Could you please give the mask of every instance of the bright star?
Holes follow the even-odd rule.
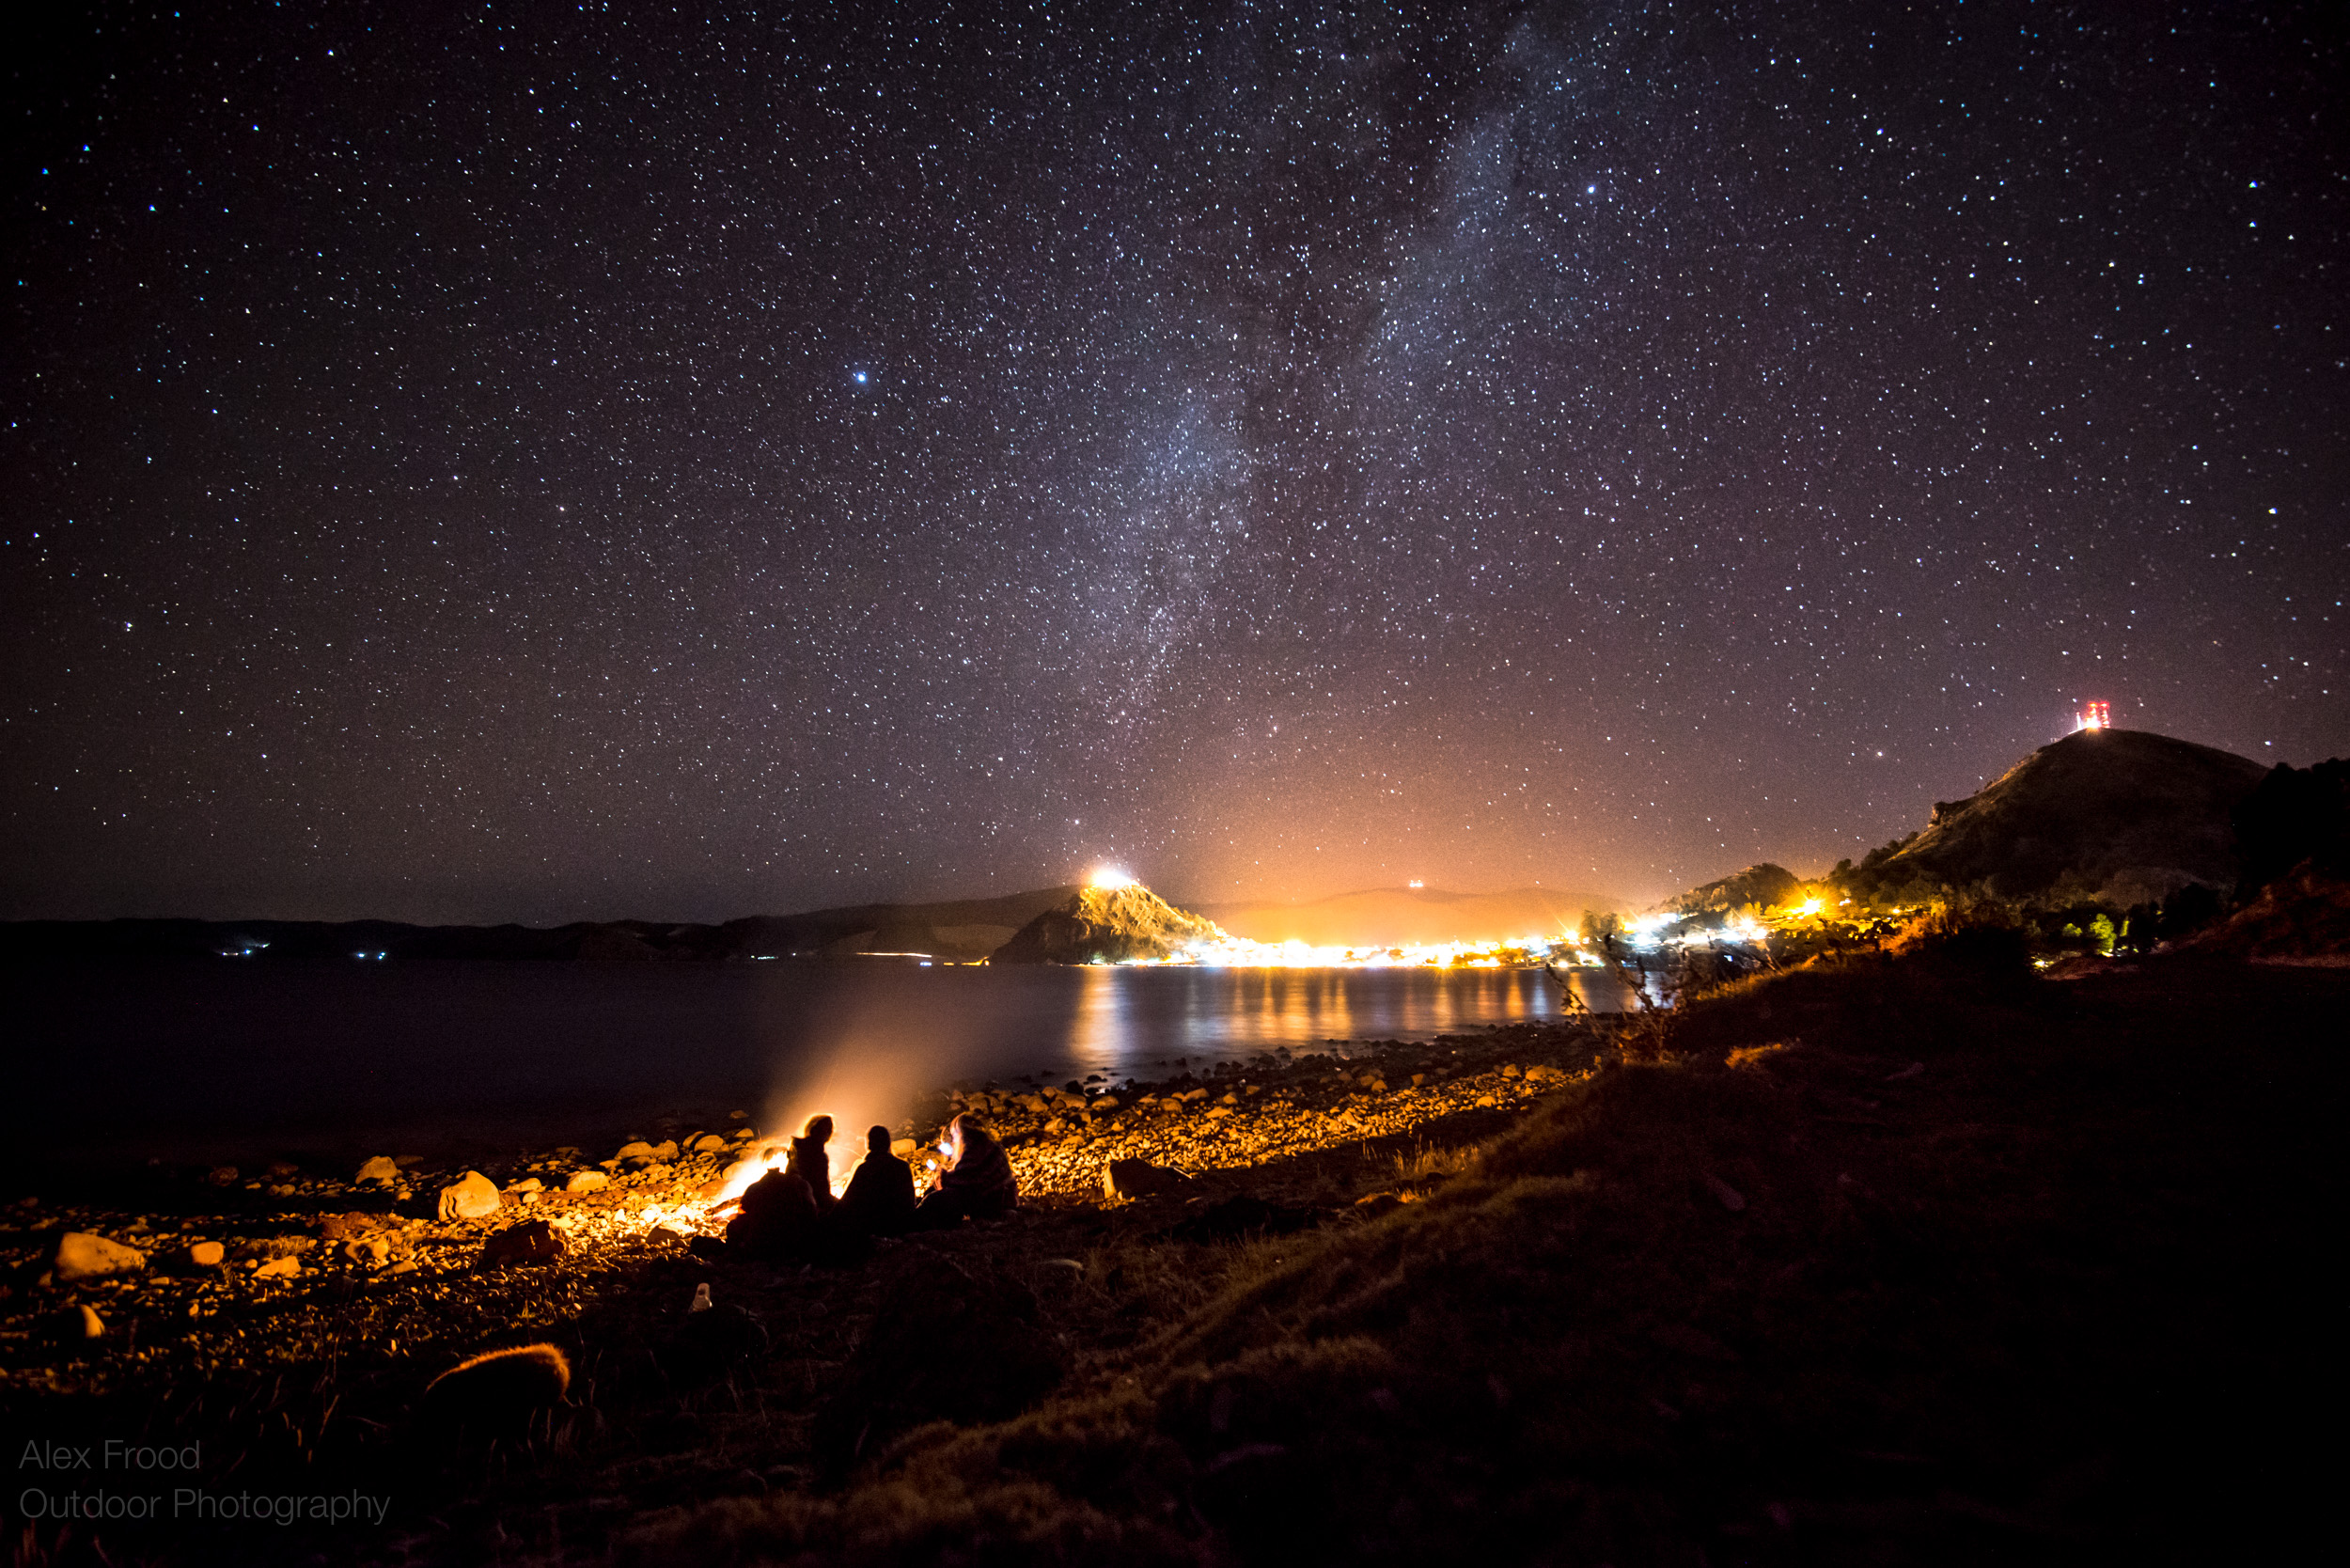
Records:
[[[853,380],[858,384],[867,384],[869,378],[868,373],[861,369],[853,373]]]

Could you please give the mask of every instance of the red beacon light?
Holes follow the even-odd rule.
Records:
[[[2077,717],[2076,729],[2094,730],[2109,728],[2110,723],[2109,703],[2103,701],[2086,702]]]

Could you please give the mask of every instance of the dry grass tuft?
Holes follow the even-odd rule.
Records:
[[[1427,1186],[1474,1168],[1480,1150],[1474,1144],[1453,1147],[1439,1146],[1422,1140],[1415,1149],[1395,1154],[1392,1159],[1398,1184],[1414,1186]]]

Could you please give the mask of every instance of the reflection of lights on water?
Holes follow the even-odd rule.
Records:
[[[1367,945],[1311,945],[1296,938],[1276,943],[1235,937],[1187,944],[1168,959],[1126,959],[1120,966],[1189,965],[1222,968],[1491,968],[1530,966],[1547,962],[1574,961],[1579,950],[1566,938],[1531,935],[1433,944]]]

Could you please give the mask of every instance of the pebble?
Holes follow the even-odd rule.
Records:
[[[1098,1199],[1110,1190],[1113,1162],[1133,1161],[1192,1171],[1246,1168],[1341,1143],[1402,1134],[1471,1108],[1490,1109],[1529,1102],[1537,1092],[1590,1075],[1538,1064],[1512,1080],[1502,1076],[1498,1061],[1480,1065],[1473,1058],[1418,1074],[1419,1082],[1370,1097],[1371,1085],[1402,1081],[1400,1065],[1307,1074],[1277,1073],[1270,1080],[1227,1090],[1203,1088],[1137,1091],[1130,1105],[1141,1112],[1086,1137],[1058,1117],[1033,1130],[1001,1127],[1024,1195]],[[1568,1047],[1589,1038],[1562,1033],[1542,1044]],[[1246,1105],[1207,1104],[1221,1093]],[[1050,1096],[1032,1096],[1042,1109]]]
[[[390,1156],[379,1155],[368,1159],[359,1167],[354,1179],[358,1184],[389,1185],[398,1183],[400,1172],[397,1164]]]
[[[583,1194],[602,1191],[610,1185],[610,1177],[602,1171],[582,1169],[572,1172],[567,1181],[565,1188],[566,1192],[573,1194]]]

